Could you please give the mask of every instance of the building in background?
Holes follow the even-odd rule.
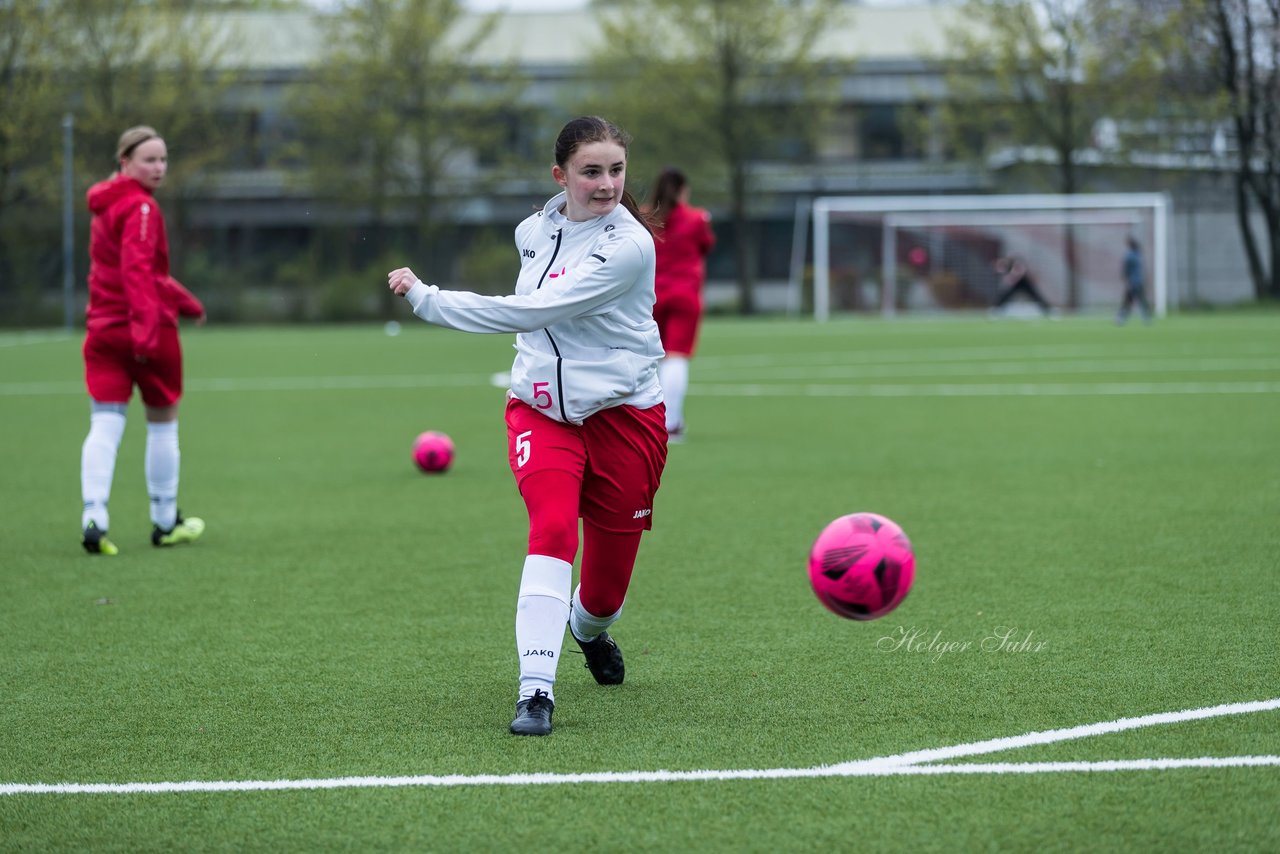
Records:
[[[797,249],[797,239],[812,239],[804,227],[808,202],[819,196],[959,195],[1045,192],[1053,157],[1036,149],[1008,148],[980,163],[952,157],[940,140],[918,132],[947,96],[947,84],[935,58],[946,51],[946,28],[959,10],[953,5],[924,2],[846,7],[839,24],[823,35],[817,51],[833,59],[855,61],[838,79],[839,105],[816,146],[774,146],[751,164],[759,195],[752,211],[760,308],[798,311],[796,275],[812,251]],[[312,192],[298,154],[303,141],[291,111],[291,92],[308,81],[327,53],[326,36],[318,14],[304,11],[224,12],[225,24],[238,34],[237,58],[225,67],[235,81],[223,100],[227,122],[244,130],[231,156],[183,189],[180,242],[234,265],[265,253],[284,258],[307,247],[317,226],[363,222],[363,211],[326,203]],[[1204,150],[1108,166],[1102,143],[1096,165],[1084,164],[1082,192],[1164,192],[1172,203],[1170,277],[1178,283],[1178,304],[1243,302],[1252,298],[1222,154],[1205,140]],[[508,146],[527,163],[551,159],[539,117],[558,127],[590,72],[588,49],[601,40],[595,15],[571,11],[506,12],[476,55],[484,62],[511,63],[525,82],[518,103],[502,121]],[[457,151],[437,192],[450,200],[458,254],[466,251],[471,233],[506,231],[546,196],[549,181],[530,181],[525,165],[494,181],[502,167],[480,151]],[[713,307],[733,302],[732,234],[720,233],[718,250],[709,261],[708,298]],[[437,259],[432,269],[450,271],[460,284],[466,269],[459,257]],[[254,280],[243,287],[269,291],[274,283]],[[713,215],[722,228],[728,218],[712,204]],[[483,193],[470,192],[482,176],[488,178]],[[392,214],[402,220],[413,215],[403,209]]]

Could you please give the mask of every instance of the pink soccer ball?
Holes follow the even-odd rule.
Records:
[[[875,619],[888,613],[898,606],[908,594],[914,579],[915,557],[909,540],[898,524],[883,516],[866,511],[839,517],[826,526],[814,542],[809,559],[809,578],[816,597],[830,610],[841,617],[863,621]]]
[[[427,431],[420,434],[415,440],[413,448],[413,458],[419,469],[428,473],[444,473],[450,466],[454,457],[454,445],[451,439],[444,433],[435,431]]]

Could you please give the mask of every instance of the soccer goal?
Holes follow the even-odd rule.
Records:
[[[1128,237],[1137,240],[1142,254],[1149,299],[1157,316],[1169,310],[1168,261],[1169,200],[1162,194],[1079,194],[1047,195],[817,197],[812,203],[813,241],[813,309],[816,320],[827,320],[833,311],[877,311],[886,315],[905,312],[987,309],[993,305],[1002,287],[994,262],[1003,255],[1021,258],[1039,290],[1052,306],[1072,311],[1116,311],[1124,297],[1123,269]]]

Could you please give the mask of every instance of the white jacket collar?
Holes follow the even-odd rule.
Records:
[[[567,192],[561,192],[548,201],[540,213],[540,226],[543,232],[549,236],[553,236],[557,230],[550,215],[553,211],[557,211],[565,204],[567,197]],[[614,222],[626,214],[626,209],[620,202],[608,215],[581,222],[585,230],[589,230],[587,224],[597,225]]]

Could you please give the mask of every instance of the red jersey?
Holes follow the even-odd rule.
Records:
[[[655,285],[656,296],[660,301],[665,296],[676,293],[699,295],[705,278],[705,257],[714,247],[715,239],[710,222],[710,215],[706,210],[678,202],[669,213],[663,227],[655,234],[656,262]]]
[[[131,178],[122,175],[95,184],[87,193],[88,207],[93,215],[90,232],[89,302],[87,312],[87,327],[90,333],[128,324],[134,355],[151,358],[159,354],[161,327],[176,327],[178,316],[198,317],[204,314],[203,304],[169,274],[168,244],[163,216],[153,196],[142,184]]]

